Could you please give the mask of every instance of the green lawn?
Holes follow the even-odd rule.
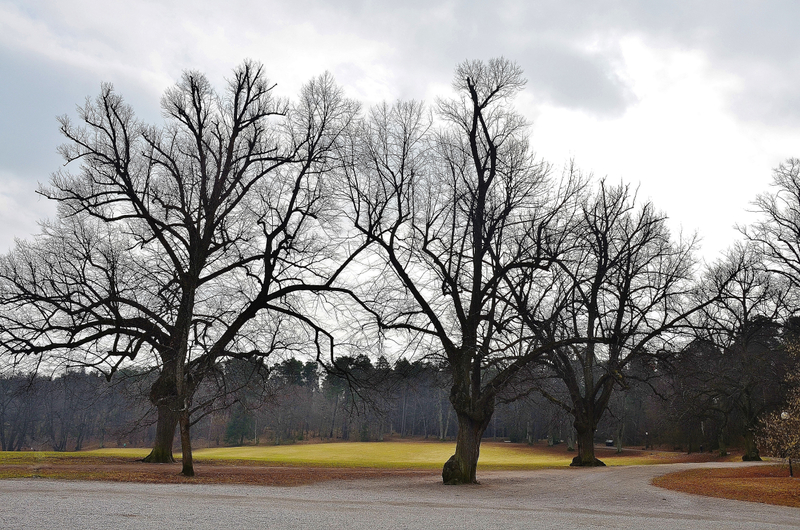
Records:
[[[428,468],[439,469],[454,452],[455,443],[436,443],[383,442],[379,443],[341,443],[255,447],[245,447],[202,449],[195,453],[197,459],[246,460],[279,464],[345,467],[399,468]],[[526,446],[512,446],[508,444],[482,444],[479,468],[484,469],[507,468],[529,469],[567,465],[572,457],[565,452],[563,457],[529,450]]]
[[[252,462],[262,465],[281,465],[300,466],[439,469],[454,452],[455,443],[410,441],[388,442],[365,443],[329,443],[270,446],[251,446],[199,449],[194,452],[195,459],[200,463],[204,461]],[[568,466],[575,453],[566,451],[564,445],[553,447],[483,442],[478,469],[536,469]],[[137,448],[109,448],[77,452],[0,452],[0,464],[30,463],[41,460],[104,457],[142,458],[148,454],[149,449]],[[619,456],[612,450],[598,449],[598,457],[609,465],[637,465],[673,462],[684,456],[677,453],[626,451]]]

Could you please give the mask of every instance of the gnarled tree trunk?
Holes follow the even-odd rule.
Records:
[[[477,484],[476,472],[479,455],[481,439],[490,421],[492,412],[481,414],[477,420],[470,414],[457,411],[458,429],[455,454],[445,463],[442,473],[443,483],[447,485],[468,484]]]
[[[152,387],[149,396],[151,403],[157,407],[157,420],[156,435],[153,448],[148,456],[143,459],[144,462],[153,463],[175,463],[172,450],[176,428],[179,422],[180,401],[177,396],[177,389],[173,376],[167,372],[166,365]]]
[[[458,433],[456,437],[456,452],[445,464],[442,470],[442,482],[449,485],[462,484],[478,484],[476,473],[481,446],[481,437],[488,426],[494,412],[494,395],[485,394],[477,400],[465,391],[463,381],[455,381],[450,396],[450,401],[455,409],[458,420]]]
[[[578,453],[573,459],[570,466],[605,466],[604,463],[595,457],[594,446],[594,438],[595,430],[594,423],[590,420],[576,418],[574,425],[577,435]]]
[[[155,439],[153,447],[149,455],[143,459],[144,462],[153,463],[170,463],[175,462],[173,455],[173,446],[175,433],[179,418],[176,404],[172,403],[163,403],[157,406],[158,414]]]

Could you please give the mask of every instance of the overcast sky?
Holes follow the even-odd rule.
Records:
[[[584,171],[639,185],[639,196],[651,199],[671,217],[673,229],[702,236],[702,258],[713,260],[737,238],[733,226],[752,219],[746,210],[757,194],[768,190],[772,168],[788,157],[800,154],[800,1],[633,1],[497,0],[492,2],[265,0],[192,1],[0,0],[0,253],[9,249],[15,237],[28,237],[37,231],[37,220],[54,213],[53,206],[33,193],[62,163],[56,153],[60,140],[55,116],[75,113],[75,106],[99,92],[100,82],[112,82],[145,122],[159,122],[159,95],[187,69],[203,70],[218,87],[234,66],[247,57],[261,61],[283,95],[294,95],[303,82],[329,69],[349,95],[367,104],[408,98],[430,100],[447,92],[455,64],[465,59],[511,58],[523,67],[529,84],[516,106],[532,123],[532,143],[539,156],[559,166],[572,157]]]

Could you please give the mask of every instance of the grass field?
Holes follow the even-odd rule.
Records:
[[[260,465],[395,469],[440,469],[443,464],[454,452],[455,443],[409,441],[367,443],[334,443],[231,447],[202,449],[194,451],[194,458],[198,463],[251,463]],[[566,451],[564,446],[549,447],[542,445],[534,445],[484,442],[481,446],[479,470],[525,470],[563,467],[568,466],[575,453]],[[149,449],[131,448],[112,448],[69,453],[41,452],[0,452],[0,465],[29,465],[45,461],[73,462],[77,463],[97,458],[141,459],[148,454]],[[598,448],[597,455],[608,465],[642,465],[686,461],[682,453],[628,450],[618,455],[613,449]]]
[[[344,467],[399,468],[419,468],[440,469],[443,464],[454,452],[455,444],[436,442],[383,442],[379,443],[344,443],[202,449],[195,453],[196,459],[239,460],[244,460],[274,464]],[[481,446],[478,470],[525,469],[538,469],[568,466],[576,453],[566,451],[564,446],[549,447],[540,445],[513,444],[484,442]],[[630,465],[663,463],[674,460],[675,453],[628,451],[618,455],[612,450],[600,449],[598,456],[609,465]]]

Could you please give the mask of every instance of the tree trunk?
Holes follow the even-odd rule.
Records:
[[[444,414],[443,395],[442,397],[443,392],[441,389],[437,389],[438,405],[438,416],[439,438],[440,440],[444,440],[445,436],[444,431]]]
[[[591,425],[591,422],[579,422],[577,419],[574,424],[577,436],[578,452],[570,465],[573,466],[605,466],[604,463],[595,457],[594,448],[594,429]]]
[[[407,395],[407,388],[403,394],[402,409],[401,422],[401,426],[400,433],[401,437],[405,437],[406,433],[406,417]]]
[[[744,454],[742,457],[742,461],[762,461],[760,454],[755,441],[755,436],[753,430],[749,429],[745,429],[744,446]]]
[[[157,406],[158,416],[157,422],[156,435],[153,448],[148,456],[143,459],[144,462],[153,463],[171,463],[175,462],[172,449],[174,441],[174,436],[179,420],[179,415],[177,411],[177,404],[170,401],[169,403],[163,402]]]
[[[184,407],[180,414],[180,429],[181,437],[182,459],[182,469],[181,474],[188,477],[194,476],[193,461],[190,434],[190,421],[188,407]]]
[[[332,439],[334,438],[334,433],[336,417],[336,412],[337,412],[339,397],[337,393],[333,408],[331,424],[330,430],[330,434],[329,438]]]
[[[486,415],[482,421],[475,421],[468,414],[456,412],[459,424],[455,454],[444,464],[442,475],[443,483],[447,485],[468,484],[477,484],[476,471],[479,454],[481,438],[491,418],[491,414]]]
[[[176,428],[179,421],[179,412],[181,405],[178,395],[175,374],[175,361],[165,361],[160,373],[150,389],[149,398],[151,402],[157,409],[157,424],[155,441],[151,453],[142,460],[149,463],[175,463],[172,450]]]

